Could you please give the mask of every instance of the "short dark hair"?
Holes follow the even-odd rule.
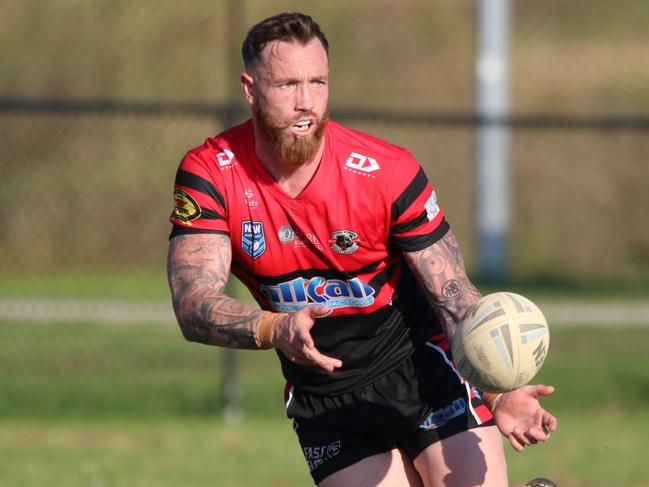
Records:
[[[287,41],[285,42],[297,41],[302,44],[305,44],[317,37],[321,42],[328,56],[328,42],[325,35],[321,30],[319,25],[309,16],[301,13],[294,12],[292,13],[282,13],[268,18],[254,25],[249,31],[242,45],[242,53],[244,64],[248,68],[257,58],[259,54],[268,43],[275,41]]]

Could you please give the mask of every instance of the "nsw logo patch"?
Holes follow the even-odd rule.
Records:
[[[242,221],[241,244],[243,250],[253,259],[260,257],[265,251],[267,247],[266,242],[263,222],[257,221]]]

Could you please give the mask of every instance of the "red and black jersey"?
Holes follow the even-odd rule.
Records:
[[[230,237],[232,246],[232,271],[249,289],[263,310],[290,312],[309,305],[324,304],[333,310],[327,317],[317,319],[311,332],[317,347],[323,353],[342,360],[344,366],[331,374],[319,368],[294,364],[279,354],[284,374],[289,382],[306,390],[330,394],[344,392],[368,383],[395,367],[412,352],[413,348],[439,329],[437,318],[402,258],[402,252],[424,249],[442,238],[449,228],[423,169],[407,150],[330,121],[324,131],[324,152],[316,173],[301,194],[294,198],[284,192],[259,162],[254,152],[253,125],[251,119],[190,150],[179,166],[175,184],[176,207],[171,217],[173,225],[171,236],[192,233],[220,233]]]

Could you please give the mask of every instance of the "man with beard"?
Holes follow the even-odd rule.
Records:
[[[317,24],[305,14],[277,14],[252,27],[243,44],[242,90],[254,116],[187,153],[177,172],[167,272],[176,316],[186,340],[225,347],[276,350],[286,381],[286,406],[315,483],[324,486],[388,485],[463,486],[508,484],[500,431],[516,450],[547,440],[557,421],[541,407],[536,397],[552,393],[551,386],[527,386],[499,396],[482,395],[459,376],[452,363],[448,345],[457,326],[480,295],[467,278],[459,248],[422,168],[408,151],[328,120],[328,41]],[[250,289],[261,310],[223,294],[230,270]]]

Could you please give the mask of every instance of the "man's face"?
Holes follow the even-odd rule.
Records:
[[[324,48],[317,38],[304,45],[298,43],[274,42],[267,45],[261,53],[252,70],[253,81],[249,99],[252,103],[253,115],[261,135],[281,162],[292,167],[297,167],[311,160],[320,146],[325,125],[328,119],[328,58]]]

